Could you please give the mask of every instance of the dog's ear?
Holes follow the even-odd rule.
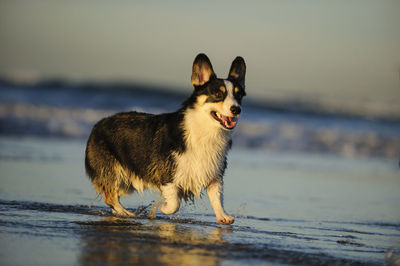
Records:
[[[212,67],[211,63],[209,59],[205,54],[201,53],[196,56],[196,57],[193,64],[191,80],[193,86],[200,86],[204,84],[209,81],[212,77],[216,77]]]
[[[244,59],[238,55],[232,63],[229,73],[228,79],[236,80],[242,88],[245,88],[245,83],[246,65]]]

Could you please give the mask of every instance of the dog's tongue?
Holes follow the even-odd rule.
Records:
[[[234,127],[235,127],[236,123],[236,121],[233,117],[229,117],[227,116],[221,115],[221,119],[223,122],[225,126],[226,127],[230,129]]]

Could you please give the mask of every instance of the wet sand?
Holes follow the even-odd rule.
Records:
[[[129,210],[137,212],[139,217],[135,219],[119,219],[111,216],[110,211],[96,195],[84,172],[83,157],[84,141],[59,139],[0,137],[0,265],[94,265],[113,264],[218,265],[300,264],[311,265],[383,265],[385,261],[394,263],[400,254],[400,172],[396,161],[375,159],[348,159],[317,154],[270,152],[235,148],[230,152],[228,169],[225,178],[225,204],[227,211],[237,219],[231,227],[217,224],[206,195],[194,204],[184,204],[178,213],[170,216],[157,212],[154,220],[146,218],[152,203],[160,198],[157,193],[134,194],[122,199],[123,203]]]

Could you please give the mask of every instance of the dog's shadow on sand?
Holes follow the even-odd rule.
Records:
[[[122,264],[135,264],[192,265],[219,265],[221,257],[225,251],[223,247],[226,242],[223,238],[225,234],[229,234],[233,231],[229,228],[205,226],[193,226],[193,220],[173,219],[168,220],[164,218],[151,220],[145,219],[124,219],[112,217],[107,217],[102,220],[98,221],[80,223],[81,251],[79,258],[79,263],[83,265]]]

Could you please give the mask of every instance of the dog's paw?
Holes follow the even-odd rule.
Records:
[[[173,214],[177,212],[179,209],[179,205],[177,204],[172,204],[167,202],[165,203],[161,206],[160,211],[167,215]]]
[[[135,218],[136,216],[137,215],[125,209],[119,210],[117,210],[113,209],[112,211],[113,215],[118,216],[116,217],[127,218]]]
[[[234,221],[234,217],[230,216],[226,216],[224,217],[218,218],[218,222],[219,224],[228,225],[232,224]]]

